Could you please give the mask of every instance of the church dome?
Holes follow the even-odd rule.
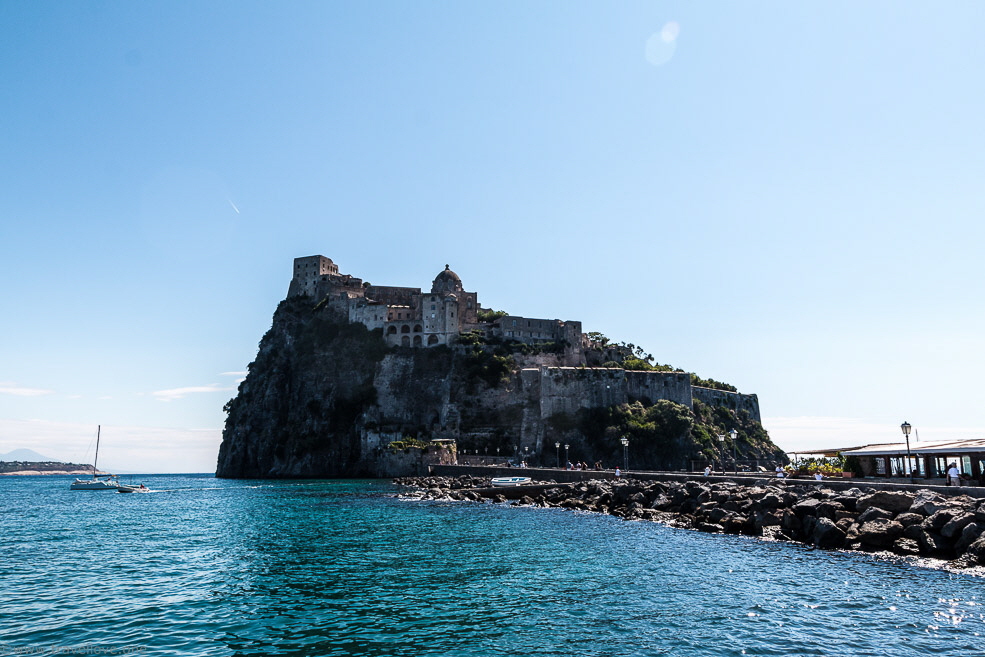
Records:
[[[446,264],[445,269],[437,275],[433,282],[432,289],[432,293],[437,293],[459,291],[463,290],[461,279],[454,271],[450,270],[449,265]]]

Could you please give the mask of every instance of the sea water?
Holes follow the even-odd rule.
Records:
[[[803,546],[736,536],[711,535],[567,510],[476,503],[416,501],[400,498],[400,489],[387,481],[228,481],[200,474],[140,477],[154,492],[147,494],[69,491],[70,477],[0,477],[0,654],[279,655],[558,655],[979,655],[985,642],[985,579],[867,555],[811,550]]]

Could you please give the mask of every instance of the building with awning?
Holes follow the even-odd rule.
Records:
[[[893,478],[913,478],[930,479],[944,479],[951,464],[956,464],[964,479],[985,486],[985,439],[964,439],[958,440],[926,441],[876,444],[842,450],[841,456],[858,458],[865,476]]]

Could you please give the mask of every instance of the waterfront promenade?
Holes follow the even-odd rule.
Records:
[[[854,488],[890,491],[906,491],[929,490],[948,496],[965,495],[979,499],[985,499],[985,487],[962,486],[958,487],[944,485],[942,480],[917,480],[912,485],[908,481],[890,480],[883,478],[826,478],[820,481],[809,478],[798,477],[780,480],[768,472],[759,473],[713,474],[706,477],[701,473],[674,471],[630,471],[621,472],[621,479],[631,478],[639,480],[669,482],[679,482],[701,480],[711,483],[730,482],[750,486],[761,480],[776,482],[782,481],[783,485],[819,485],[834,490],[846,490]],[[616,478],[613,470],[566,470],[562,468],[511,468],[493,465],[433,465],[428,469],[433,476],[456,477],[466,475],[481,477],[523,476],[530,477],[532,482],[554,481],[564,483]]]

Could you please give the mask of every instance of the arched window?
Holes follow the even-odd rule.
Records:
[[[434,335],[430,335],[428,339],[428,345],[430,346],[438,343],[438,337]]]
[[[387,333],[391,335],[397,334],[397,330],[395,326],[392,325],[388,327]]]
[[[420,335],[415,335],[413,338],[413,346],[418,347],[422,346],[422,336]]]
[[[401,327],[401,333],[405,334],[410,332],[410,327],[407,325],[405,325]]]
[[[409,336],[405,335],[403,335],[401,341],[401,345],[404,346],[410,346],[410,340]]]
[[[421,325],[415,325],[414,327],[414,331],[415,333],[419,333],[422,332],[422,328]]]

